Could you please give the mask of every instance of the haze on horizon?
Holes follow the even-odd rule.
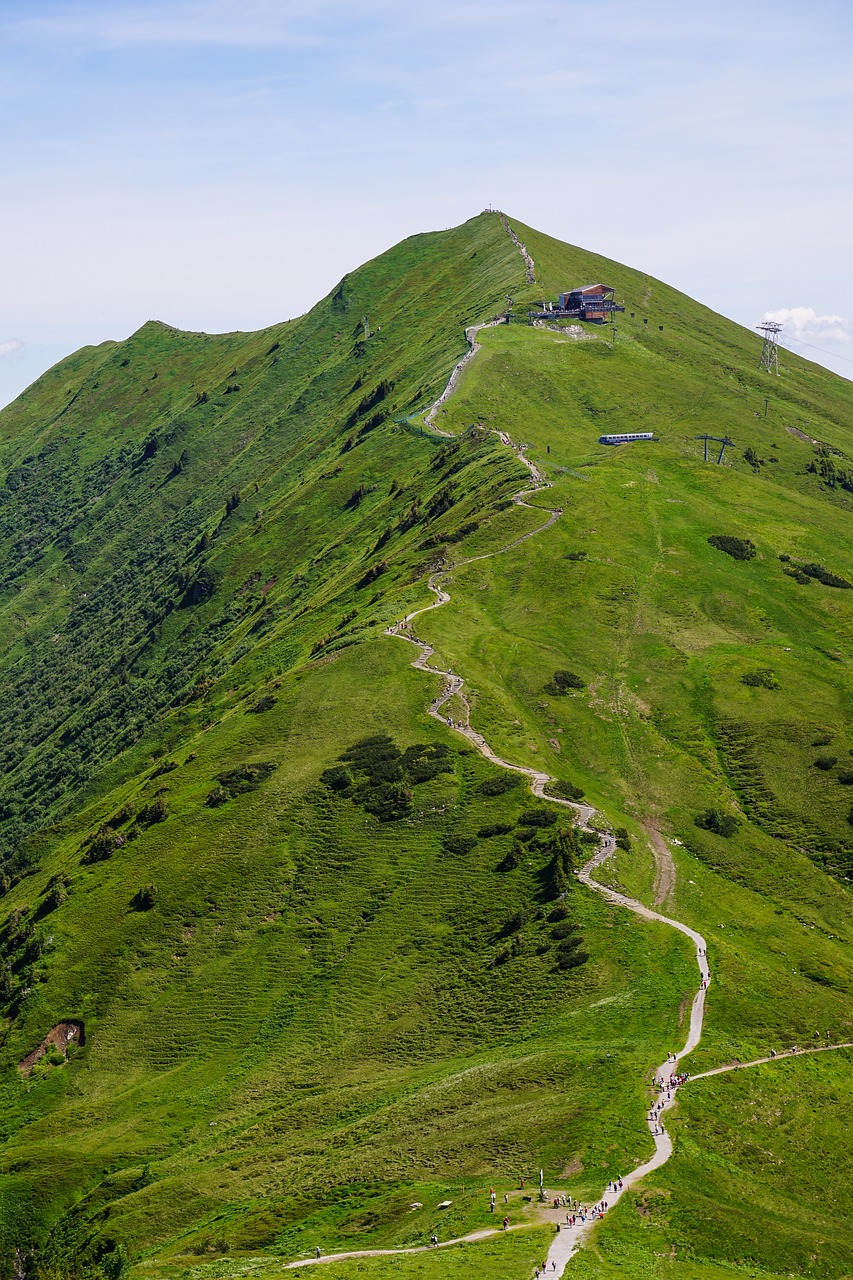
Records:
[[[490,204],[553,235],[649,271],[747,326],[767,316],[784,320],[786,340],[799,353],[853,377],[853,265],[845,251],[843,215],[851,200],[850,146],[853,94],[849,75],[853,13],[841,0],[740,4],[725,0],[701,12],[664,0],[638,7],[626,0],[603,6],[587,0],[533,0],[522,9],[499,0],[414,6],[367,0],[356,11],[342,0],[149,0],[117,7],[102,0],[11,0],[0,9],[0,62],[6,123],[1,145],[6,194],[0,212],[5,265],[0,317],[0,403],[6,403],[53,362],[83,344],[124,337],[150,317],[193,330],[255,329],[303,312],[355,266],[409,234],[459,223]]]

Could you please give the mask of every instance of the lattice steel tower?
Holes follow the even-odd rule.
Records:
[[[781,323],[768,321],[757,325],[756,328],[763,333],[764,341],[759,366],[759,370],[765,370],[769,373],[779,374],[778,359],[778,335],[782,327]]]

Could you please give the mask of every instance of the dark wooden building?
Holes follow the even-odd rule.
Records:
[[[614,301],[615,289],[602,283],[597,283],[573,289],[560,295],[559,305],[562,311],[577,313],[580,319],[601,322],[606,320],[612,311],[624,309],[617,306]]]

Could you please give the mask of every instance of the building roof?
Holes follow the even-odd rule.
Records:
[[[605,285],[600,283],[591,284],[584,286],[579,286],[566,291],[567,294],[584,293],[594,289],[600,289],[609,293],[615,292],[614,287]]]

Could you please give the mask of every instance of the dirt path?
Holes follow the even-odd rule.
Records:
[[[545,788],[552,779],[548,773],[503,759],[470,723],[470,706],[463,691],[465,682],[460,675],[430,664],[435,648],[416,636],[411,625],[418,616],[450,603],[450,595],[439,582],[451,569],[434,573],[426,584],[437,599],[387,629],[386,634],[412,642],[420,651],[412,665],[419,670],[442,677],[443,687],[428,709],[430,714],[454,731],[464,736],[493,764],[528,777],[533,794],[575,811],[580,828],[589,832],[596,810],[590,805],[546,796]],[[622,1177],[622,1185],[614,1184],[602,1196],[602,1200],[572,1226],[565,1222],[566,1210],[543,1209],[540,1217],[560,1225],[547,1259],[557,1265],[547,1275],[562,1276],[565,1266],[600,1215],[599,1207],[606,1200],[609,1209],[631,1185],[666,1162],[672,1154],[672,1142],[660,1119],[675,1102],[676,1088],[665,1088],[654,1104],[647,1123],[656,1149],[650,1159]],[[688,1038],[682,1049],[659,1068],[655,1078],[667,1080],[676,1073],[676,1064],[698,1046],[703,1024],[706,990],[711,977],[705,956],[706,944],[701,935],[685,925],[599,883],[592,873],[616,851],[614,836],[599,832],[600,846],[593,858],[577,874],[580,881],[615,905],[623,906],[646,920],[661,923],[678,930],[693,941],[701,983],[693,999]],[[516,452],[517,459],[530,469],[534,487],[520,491],[513,499],[519,506],[532,507],[524,498],[551,486],[527,457],[524,445],[516,448],[506,433],[498,433],[503,444]],[[503,553],[548,529],[562,515],[562,508],[552,508],[545,523],[496,551],[458,562],[453,570]],[[457,698],[464,708],[464,721],[456,721],[442,712],[449,699]],[[675,871],[669,849],[661,879],[669,893]]]
[[[643,825],[647,833],[654,857],[656,872],[653,890],[653,901],[655,906],[661,906],[671,894],[675,884],[675,866],[672,852],[659,830],[647,823]]]
[[[528,284],[535,284],[535,263],[526,246],[520,239],[512,227],[507,218],[501,211],[497,213],[505,230],[515,245],[525,262],[525,270],[526,280]]]
[[[745,1063],[737,1062],[727,1064],[690,1076],[690,1082],[729,1072],[779,1061],[793,1057],[799,1058],[807,1054],[812,1054],[843,1049],[853,1048],[853,1042],[842,1042],[837,1044],[816,1046],[808,1048],[795,1047],[754,1060]]]
[[[483,329],[493,327],[505,323],[505,315],[501,314],[488,321],[468,328],[465,332],[466,340],[469,344],[469,350],[457,363],[451,373],[445,388],[425,414],[424,419],[425,425],[429,427],[433,426],[433,420],[439,409],[449,398],[455,389],[462,372],[482,347],[476,340],[477,333]],[[433,427],[438,434],[449,435],[450,433],[442,432]]]

